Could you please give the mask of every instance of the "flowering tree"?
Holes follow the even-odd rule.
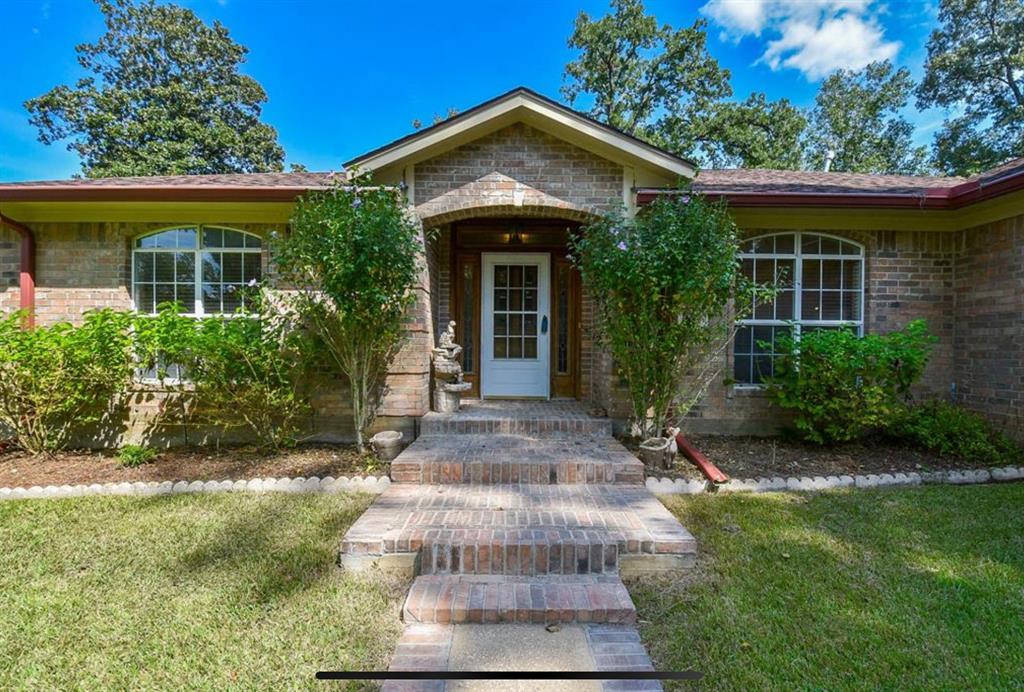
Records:
[[[636,429],[644,436],[657,435],[668,425],[670,413],[681,417],[699,400],[722,367],[722,354],[736,323],[729,311],[730,300],[740,291],[750,291],[739,271],[737,231],[724,203],[714,203],[684,190],[678,194],[661,196],[632,219],[617,210],[585,227],[572,241],[572,258],[595,301],[601,337],[607,341],[618,371],[627,385]],[[737,305],[749,304],[749,300],[737,300]]]
[[[323,344],[331,362],[350,384],[355,432],[360,451],[365,451],[365,433],[375,418],[385,390],[387,372],[404,339],[404,314],[414,300],[412,289],[418,277],[423,246],[420,228],[396,189],[382,187],[336,185],[330,189],[307,194],[298,200],[291,222],[291,232],[275,248],[281,276],[295,289],[295,307],[313,333]]]

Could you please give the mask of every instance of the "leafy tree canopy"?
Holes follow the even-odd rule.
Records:
[[[571,105],[585,95],[594,98],[588,114],[616,128],[708,165],[793,168],[799,164],[799,138],[804,126],[803,115],[787,101],[768,102],[763,94],[753,94],[741,104],[723,101],[733,94],[729,81],[730,75],[707,50],[706,22],[700,19],[688,28],[676,29],[667,24],[659,25],[655,17],[646,13],[642,0],[612,0],[610,14],[596,20],[580,12],[568,45],[581,51],[579,57],[566,66],[562,94]]]
[[[171,4],[161,5],[152,0],[96,0],[105,18],[106,31],[97,42],[77,45],[78,61],[89,75],[71,86],[61,85],[25,103],[42,142],[49,144],[70,138],[69,149],[81,155],[83,172],[87,177],[275,171],[282,170],[284,154],[274,129],[260,120],[261,107],[268,97],[257,81],[238,72],[248,50],[231,39],[227,29],[218,22],[208,27],[191,10]]]
[[[907,68],[895,69],[888,60],[868,64],[863,70],[839,70],[828,77],[822,84],[810,114],[805,146],[805,155],[810,169],[823,169],[829,150],[836,154],[830,170],[845,172],[915,174],[927,172],[927,148],[914,146],[912,142],[913,125],[898,112],[906,106],[914,86]]]
[[[722,101],[713,108],[696,145],[699,159],[714,167],[739,167],[785,169],[799,169],[802,161],[801,138],[807,126],[807,119],[803,111],[784,98],[769,102],[763,93],[753,93],[743,102]]]
[[[918,107],[938,106],[953,109],[954,113],[936,136],[934,144],[936,158],[942,170],[951,174],[971,174],[996,165],[1009,158],[1024,156],[1024,2],[1020,0],[941,0],[939,14],[940,26],[930,36],[924,77],[917,89]]]

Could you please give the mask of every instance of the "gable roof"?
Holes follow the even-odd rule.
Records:
[[[375,170],[421,161],[473,139],[483,136],[514,122],[521,121],[580,146],[617,163],[639,165],[657,169],[671,177],[693,178],[698,168],[694,162],[661,149],[524,87],[518,87],[453,117],[401,138],[346,162],[345,167]]]

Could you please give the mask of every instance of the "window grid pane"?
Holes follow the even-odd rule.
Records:
[[[212,227],[187,227],[167,230],[140,237],[135,242],[133,265],[133,296],[137,311],[153,314],[163,303],[178,302],[185,312],[202,314],[231,312],[244,305],[243,290],[249,284],[260,281],[262,277],[261,239],[245,232]],[[227,251],[203,251],[208,247],[226,247],[233,248]],[[196,305],[198,289],[201,298],[200,305]]]
[[[862,247],[848,241],[812,233],[768,235],[746,241],[741,246],[741,271],[745,277],[759,283],[770,283],[780,287],[772,304],[753,305],[748,319],[741,320],[733,343],[734,379],[741,384],[759,384],[774,371],[775,339],[793,322],[801,333],[820,328],[832,329],[847,326],[862,334],[863,275],[864,259]]]

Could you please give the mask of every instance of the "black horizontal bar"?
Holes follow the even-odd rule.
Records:
[[[318,671],[315,676],[318,680],[700,680],[704,674],[696,671],[581,671],[577,672],[565,671],[426,671],[369,671],[365,672],[345,671]]]

